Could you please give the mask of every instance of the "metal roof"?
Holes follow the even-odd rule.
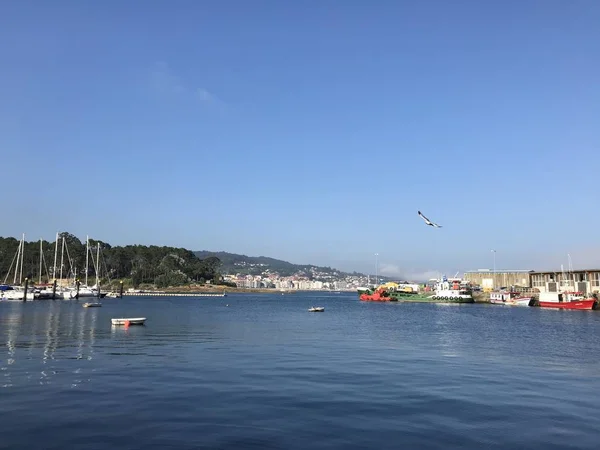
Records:
[[[464,272],[465,274],[470,273],[468,274],[479,273],[488,273],[492,274],[496,273],[535,273],[535,271],[530,269],[513,269],[509,270],[505,269],[479,269],[475,270],[469,270]]]
[[[583,269],[563,270],[565,271],[558,269],[560,270],[548,271],[533,271],[532,274],[560,274],[564,272],[566,274],[575,273],[596,272],[600,272],[600,269]]]
[[[466,274],[487,274],[494,275],[492,274],[513,273],[518,273],[541,274],[551,274],[566,273],[564,274],[573,273],[584,273],[589,272],[600,273],[600,267],[595,269],[583,269],[563,270],[565,271],[559,269],[555,270],[539,271],[523,269],[513,269],[509,270],[505,269],[495,269],[495,273],[493,269],[486,269],[468,270],[463,273]]]

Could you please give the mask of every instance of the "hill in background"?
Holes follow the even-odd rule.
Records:
[[[354,275],[355,276],[366,276],[365,274],[354,272],[350,273],[341,271],[330,267],[322,266],[294,264],[289,262],[264,256],[255,257],[225,252],[215,252],[203,250],[193,252],[197,257],[201,259],[207,258],[213,256],[217,257],[221,262],[220,271],[222,275],[233,274],[239,274],[260,275],[266,272],[271,273],[276,273],[283,277],[297,275],[314,276],[315,273],[326,274],[339,277]]]

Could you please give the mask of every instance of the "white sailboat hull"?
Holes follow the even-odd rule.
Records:
[[[80,287],[78,295],[78,299],[87,298],[93,298],[97,297],[97,291],[87,288]],[[77,298],[77,289],[70,289],[63,292],[63,299],[69,300]]]
[[[5,291],[0,293],[0,299],[7,301],[22,301],[23,299],[24,293],[23,291],[15,290],[8,290],[10,291]],[[34,300],[35,297],[33,292],[27,292],[26,300]]]

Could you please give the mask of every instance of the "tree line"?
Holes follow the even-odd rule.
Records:
[[[112,246],[108,243],[89,238],[89,245],[87,277],[90,284],[94,284],[97,274],[102,286],[124,282],[135,287],[145,284],[150,284],[160,288],[171,286],[180,286],[192,283],[202,284],[209,281],[216,285],[221,283],[220,269],[221,263],[218,257],[198,258],[192,251],[181,248],[162,246],[129,245],[125,246]],[[83,282],[86,276],[86,242],[67,232],[58,233],[58,240],[51,242],[43,240],[24,243],[22,270],[20,266],[21,257],[17,258],[20,240],[10,237],[0,237],[0,283],[12,283],[26,277],[37,283],[40,279],[40,261],[41,263],[41,283],[49,283],[55,278],[65,278],[78,279]]]

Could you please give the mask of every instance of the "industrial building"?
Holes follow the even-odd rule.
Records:
[[[600,291],[600,269],[586,269],[587,270],[554,271],[540,272],[534,271],[530,273],[530,286],[537,289],[541,292],[549,292],[578,291],[587,294]]]
[[[530,274],[535,273],[533,270],[503,270],[480,269],[472,271],[466,271],[463,278],[473,284],[481,286],[485,291],[504,287],[513,286],[530,287]]]
[[[560,271],[509,270],[503,270],[480,269],[472,271],[468,271],[464,273],[464,279],[474,284],[482,287],[485,291],[504,287],[515,286],[528,287],[536,289],[540,292],[552,292],[575,291],[582,292],[585,294],[590,294],[596,292],[600,292],[600,269],[595,269]]]

